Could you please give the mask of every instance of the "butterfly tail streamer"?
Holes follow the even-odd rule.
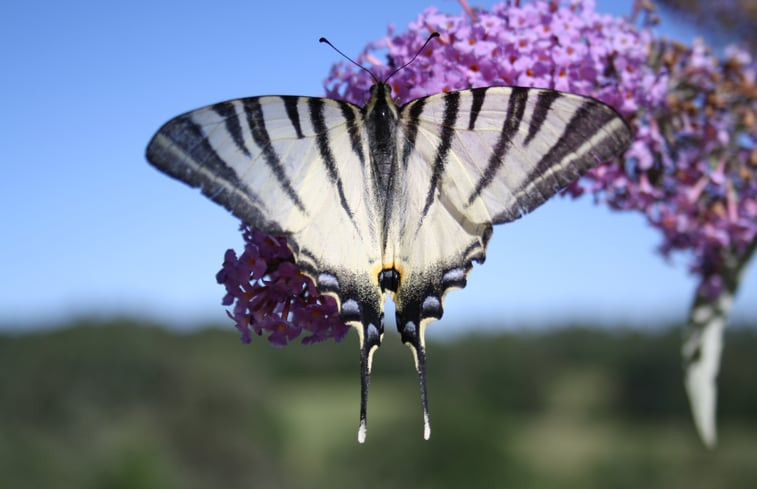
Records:
[[[358,434],[358,443],[365,443],[367,432],[367,406],[368,390],[370,379],[370,365],[369,356],[367,353],[365,348],[361,348],[360,353],[360,371],[361,383],[360,414]]]
[[[398,328],[403,342],[410,349],[413,354],[419,382],[420,394],[423,413],[424,435],[425,441],[430,438],[431,431],[429,417],[428,402],[426,380],[426,357],[424,335],[423,329],[416,327],[414,322],[410,321],[402,323],[402,318],[398,317],[398,324],[404,324],[404,326]]]
[[[421,399],[423,413],[424,435],[423,433],[424,440],[430,440],[431,431],[428,406],[426,382],[426,356],[424,347],[421,346],[414,350],[417,360],[417,367],[416,367],[418,375]]]
[[[382,325],[377,328],[373,323],[368,323],[367,325],[363,324],[355,327],[359,330],[360,344],[360,371],[361,383],[360,414],[358,434],[358,443],[365,443],[367,432],[367,411],[368,393],[373,357],[376,350],[380,347],[382,333],[379,328],[383,329]]]

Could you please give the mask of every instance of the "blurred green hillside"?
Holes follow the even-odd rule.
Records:
[[[719,446],[710,452],[696,438],[682,385],[679,353],[681,332],[673,328],[661,333],[574,328],[479,337],[429,344],[429,386],[432,440],[423,442],[420,404],[411,355],[395,335],[387,334],[384,347],[377,353],[370,393],[368,439],[363,447],[356,442],[359,395],[358,354],[354,334],[341,343],[273,349],[263,338],[243,346],[231,328],[180,333],[133,321],[82,322],[51,331],[0,335],[0,488],[168,489],[221,488],[409,488],[510,487],[519,489],[565,487],[598,488],[757,488],[757,328],[732,329],[728,334],[720,380]]]

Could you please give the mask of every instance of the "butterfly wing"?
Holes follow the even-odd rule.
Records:
[[[322,292],[336,296],[345,323],[380,325],[383,303],[373,270],[380,268],[380,253],[372,187],[364,185],[365,160],[369,157],[366,137],[359,127],[360,109],[352,104],[321,98],[268,96],[238,99],[209,106],[179,116],[165,124],[152,139],[147,150],[147,159],[160,170],[194,187],[251,226],[272,235],[285,236],[299,267],[312,278]]]
[[[632,133],[628,125],[614,109],[594,99],[550,90],[509,87],[490,87],[435,95],[415,100],[402,107],[403,144],[399,148],[399,159],[407,186],[404,207],[399,213],[404,216],[405,227],[399,238],[399,254],[405,267],[402,288],[397,294],[399,310],[417,309],[422,315],[412,320],[441,317],[441,310],[429,307],[424,314],[422,303],[441,303],[441,296],[448,287],[464,285],[464,272],[469,271],[472,260],[483,261],[491,225],[511,221],[534,209],[596,164],[620,156],[630,144]],[[433,295],[417,291],[430,288]]]
[[[397,200],[398,223],[396,260],[401,266],[401,282],[396,292],[397,324],[404,342],[413,350],[420,377],[425,416],[424,364],[425,360],[424,331],[428,323],[442,317],[444,293],[450,288],[464,287],[473,261],[482,262],[493,224],[511,221],[534,209],[594,165],[620,155],[630,145],[631,129],[613,109],[593,99],[554,91],[511,87],[491,87],[435,95],[411,101],[401,108],[401,132],[398,159],[405,183],[404,198]]]

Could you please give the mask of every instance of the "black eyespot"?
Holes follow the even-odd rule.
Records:
[[[393,269],[385,269],[380,272],[378,277],[380,288],[381,286],[382,291],[389,290],[393,292],[396,292],[399,286],[400,279],[400,275],[397,270],[392,268]]]

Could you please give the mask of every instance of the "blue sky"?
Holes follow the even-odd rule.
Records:
[[[263,94],[322,95],[322,81],[338,55],[316,41],[326,35],[347,54],[356,55],[366,43],[384,35],[390,22],[402,30],[430,1],[394,0],[383,2],[190,2],[4,2],[0,8],[0,49],[2,53],[2,166],[6,183],[0,196],[2,210],[0,328],[53,324],[75,315],[124,314],[157,318],[182,327],[226,319],[219,301],[224,291],[213,281],[225,249],[241,245],[237,220],[196,192],[156,172],[144,159],[145,144],[163,122],[182,112],[224,99]],[[585,199],[577,202],[558,198],[517,222],[496,228],[485,265],[473,268],[467,289],[448,293],[443,325],[430,328],[430,332],[493,324],[540,326],[578,320],[649,327],[684,319],[695,284],[682,258],[669,265],[654,252],[660,236],[638,214],[616,214]],[[757,265],[751,263],[735,307],[735,318],[757,320],[757,308],[747,300],[757,298]],[[630,2],[598,1],[598,11],[621,14],[630,10]],[[690,42],[692,31],[669,28],[663,32]],[[457,2],[436,2],[442,11],[460,12]]]

